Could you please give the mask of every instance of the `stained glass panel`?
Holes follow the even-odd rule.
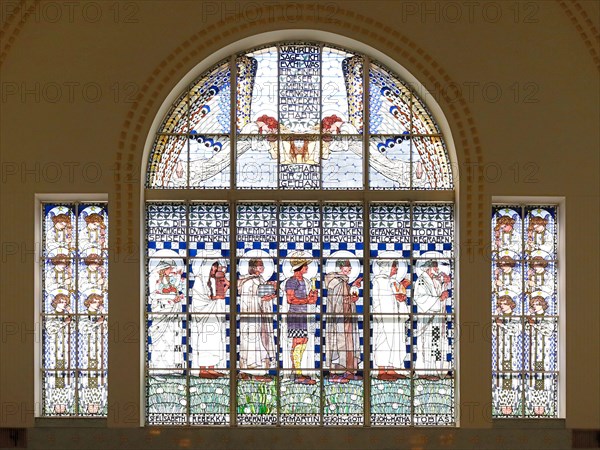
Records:
[[[412,393],[411,395],[412,383],[411,377],[409,371],[389,371],[389,373],[371,377],[371,425],[378,426],[411,425],[412,421]]]
[[[292,258],[282,260],[279,275],[281,288],[280,307],[281,314],[279,318],[280,338],[281,343],[279,355],[280,367],[287,369],[293,369],[299,380],[311,384],[315,383],[307,379],[303,369],[310,369],[319,368],[321,364],[320,336],[322,335],[321,328],[321,320],[318,314],[321,307],[322,301],[320,294],[320,270],[318,260],[308,258],[305,253],[291,253]]]
[[[397,256],[408,257],[412,256],[411,251],[411,214],[409,205],[395,204],[373,204],[370,208],[370,256],[373,258],[380,256],[385,256],[390,257]],[[393,254],[382,252],[394,252]]]
[[[554,373],[530,373],[525,376],[524,390],[525,404],[525,417],[530,418],[550,418],[557,417],[558,413],[558,374]]]
[[[188,186],[198,188],[230,188],[230,156],[231,108],[235,105],[236,130],[240,135],[234,153],[238,159],[235,166],[237,188],[330,189],[357,189],[362,187],[363,143],[360,137],[364,127],[364,93],[367,88],[370,142],[369,147],[370,189],[452,189],[452,177],[448,153],[438,127],[424,102],[413,93],[408,85],[387,69],[377,63],[370,64],[367,80],[363,75],[364,57],[349,51],[313,43],[288,42],[249,51],[210,69],[202,75],[181,95],[163,120],[150,156],[147,185],[152,188],[180,188]],[[231,98],[231,66],[235,64],[235,99]]]
[[[406,135],[399,134],[395,135],[376,137],[371,138],[369,148],[369,175],[370,187],[374,189],[408,189],[411,185],[411,144],[410,138]]]
[[[108,328],[108,216],[106,203],[82,203],[60,204],[43,203],[42,230],[43,254],[42,259],[42,304],[40,309],[43,326],[42,353],[43,403],[42,414],[48,416],[74,415],[79,416],[107,416]]]
[[[62,259],[74,256],[76,237],[76,222],[74,205],[64,204],[44,204],[43,209],[43,243],[44,254],[50,257],[60,255],[64,255]]]
[[[448,204],[418,204],[412,205],[381,204],[371,206],[370,220],[371,228],[371,349],[371,421],[373,425],[407,424],[445,426],[454,424],[454,357],[455,329],[453,287],[452,253],[453,231],[453,207]]]
[[[413,189],[448,189],[452,188],[451,168],[443,142],[440,137],[413,137],[411,141],[412,161],[412,176],[411,180]]]
[[[558,343],[558,279],[556,251],[558,241],[556,227],[557,206],[520,205],[494,206],[492,218],[492,284],[493,334],[492,339],[493,361],[492,366],[495,373],[493,393],[493,416],[498,417],[557,417]]]
[[[231,162],[230,145],[230,141],[228,136],[196,134],[191,135],[189,139],[189,186],[192,188],[228,188],[230,181],[230,172],[229,167]]]
[[[522,265],[518,259],[512,257],[517,255],[504,254],[497,260],[492,262],[492,289],[497,301],[492,303],[492,311],[496,311],[497,314],[503,314],[498,312],[497,300],[504,296],[508,296],[516,305],[510,309],[517,314],[522,314],[522,307],[521,292],[523,280],[522,279]],[[508,251],[500,253],[510,253]]]
[[[520,260],[522,252],[522,221],[520,208],[515,209],[510,207],[494,207],[492,219],[492,255],[495,259],[507,255],[512,257]]]
[[[546,259],[540,256],[533,256],[525,265],[524,271],[525,271],[526,288],[529,293],[529,300],[534,297],[542,297],[547,306],[544,312],[549,315],[554,315],[558,314],[558,307],[556,295],[557,289],[557,263]]]
[[[344,51],[324,46],[322,53],[322,65],[321,124],[323,133],[356,134],[362,133],[363,117],[363,62],[361,56],[351,54]]]
[[[413,401],[414,409],[414,415],[413,420],[415,425],[420,426],[449,426],[454,425],[455,421],[454,404],[455,380],[449,371],[447,377],[442,377],[438,380],[422,379],[418,379],[414,381],[414,397]]]
[[[275,205],[261,203],[263,204],[246,204],[238,205],[237,210],[237,256],[253,257],[260,256],[263,251],[268,256],[277,256],[277,209]],[[271,277],[266,277],[266,273],[273,273],[272,265],[268,271],[265,269],[265,276],[267,280]],[[256,254],[246,254],[253,249]]]
[[[371,350],[372,368],[378,368],[379,372],[373,376],[383,380],[391,380],[396,376],[395,369],[411,369],[411,347],[410,292],[410,274],[407,274],[407,262],[396,260],[378,260],[373,265],[373,273],[371,290],[372,294],[371,312],[375,314],[371,317]]]
[[[108,403],[107,399],[108,393],[108,387],[106,382],[108,375],[107,370],[92,370],[88,371],[78,371],[78,406],[80,416],[106,416],[108,411]]]
[[[493,379],[492,394],[493,401],[492,408],[492,415],[495,417],[512,417],[516,418],[522,416],[523,406],[523,378],[522,373],[499,372],[493,372],[492,381]]]
[[[250,51],[236,58],[235,98],[236,128],[241,138],[236,146],[236,187],[244,188],[318,189],[322,172],[324,189],[352,189],[362,187],[362,167],[363,143],[361,137],[365,115],[363,93],[368,84],[370,141],[369,156],[370,189],[452,189],[452,178],[448,154],[436,124],[426,106],[403,81],[379,64],[370,64],[368,80],[363,79],[363,56],[347,51],[318,44],[292,42]],[[158,188],[178,188],[188,186],[199,188],[226,188],[230,186],[229,134],[231,129],[231,61],[212,68],[194,82],[188,91],[182,94],[163,121],[150,156],[147,187]]]
[[[237,281],[235,329],[237,423],[241,425],[314,423],[359,425],[364,423],[363,408],[365,367],[363,238],[364,218],[363,205],[348,203],[262,203],[236,204],[236,253]],[[412,423],[447,425],[453,416],[454,362],[454,322],[452,256],[453,210],[449,204],[370,204],[370,231],[372,267],[369,272],[371,299],[369,362],[371,370],[371,419],[375,425]],[[177,383],[180,376],[185,378],[183,398],[190,403],[192,383],[211,401],[195,400],[198,410],[185,412],[185,424],[228,424],[223,383],[230,375],[230,281],[229,206],[225,204],[148,204],[148,217],[169,216],[174,232],[152,220],[147,233],[162,237],[149,242],[171,242],[181,238],[183,245],[156,249],[149,260],[149,290],[148,325],[149,374]],[[179,421],[179,414],[160,416],[161,393],[152,387],[155,416]],[[433,399],[441,404],[427,404],[425,399]]]
[[[42,374],[42,399],[43,403],[42,412],[43,416],[72,416],[77,414],[77,406],[76,397],[77,393],[76,378],[75,372],[70,370],[62,369],[54,371],[44,371]]]
[[[278,52],[276,47],[269,47],[250,52],[237,59],[237,129],[238,133],[247,134],[254,134],[277,133],[279,129],[279,112],[277,107],[278,89]]]
[[[524,215],[524,238],[526,258],[532,259],[536,256],[543,256],[547,259],[551,260],[556,258],[556,248],[557,244],[556,233],[556,209],[552,207],[534,206],[525,207]]]
[[[323,256],[340,258],[351,257],[362,257],[364,253],[363,230],[364,221],[363,218],[363,207],[360,205],[346,204],[326,204],[323,208]],[[346,253],[338,253],[341,251]]]
[[[411,105],[413,96],[407,85],[389,72],[378,65],[372,63],[369,69],[369,104],[370,108],[369,123],[369,131],[373,134],[400,134],[409,133],[411,129]]]
[[[413,251],[413,256],[424,258],[432,258],[451,257],[453,253],[454,232],[453,209],[451,205],[445,204],[434,204],[422,205],[418,204],[413,207],[413,224],[412,229],[414,246]]]
[[[149,245],[154,244],[148,264],[147,343],[148,349],[147,405],[149,422],[159,424],[225,424],[229,422],[229,390],[223,387],[228,386],[230,365],[229,330],[230,281],[229,266],[229,208],[223,204],[180,204],[156,203],[147,206],[148,221],[147,234]],[[200,391],[205,396],[198,400],[193,393]]]
[[[362,138],[353,136],[331,136],[325,135],[322,139],[322,189],[360,189],[364,186],[363,179],[363,151]]]
[[[337,426],[342,426],[347,425],[354,426],[364,424],[364,390],[362,376],[362,371],[356,371],[358,372],[342,376],[335,374],[325,377],[323,384],[324,394],[324,398],[323,421],[324,425]],[[346,381],[339,381],[342,379]]]
[[[450,204],[370,203],[368,190],[439,190],[452,188],[451,169],[445,145],[430,111],[405,82],[382,65],[352,51],[313,42],[282,42],[240,53],[203,73],[182,93],[163,121],[148,162],[148,188],[264,190],[257,195],[240,194],[262,203],[148,203],[147,240],[148,423],[215,425],[233,423],[240,425],[361,425],[365,423],[365,383],[372,389],[367,404],[372,424],[445,425],[454,421],[454,382],[453,209]],[[526,276],[524,258],[514,258],[520,275],[498,277],[495,293],[510,289],[522,279],[538,291],[544,287],[533,259]],[[48,276],[68,279],[68,268],[80,263],[66,250]],[[328,203],[343,198],[337,191],[366,189],[366,204]],[[92,262],[87,274],[89,287],[101,287],[107,266]],[[313,190],[320,203],[297,203],[297,190]],[[545,283],[554,283],[554,261],[547,257]],[[365,242],[364,215],[369,213],[369,243]],[[229,208],[235,211],[235,223],[230,223]],[[365,347],[365,331],[370,337],[371,347]],[[278,202],[267,193],[277,191]],[[365,306],[364,294],[373,294]]]
[[[78,305],[74,294],[76,291],[76,275],[77,267],[75,259],[66,257],[64,248],[59,247],[50,251],[49,256],[44,262],[44,267],[43,306],[43,312],[52,314],[55,310],[56,296],[65,295],[69,298],[69,305],[74,311]]]
[[[278,397],[277,380],[274,374],[270,374],[271,381],[266,381],[267,377],[263,371],[256,372],[248,371],[243,371],[238,373],[237,388],[237,423],[240,425],[273,425],[277,424],[277,413]]]
[[[262,136],[256,135],[254,136],[239,136],[237,142],[237,170],[236,187],[240,189],[275,189],[278,185],[278,164],[279,142],[277,136],[273,135]]]
[[[186,91],[176,100],[167,114],[160,128],[161,132],[167,134],[184,134],[188,133],[189,127],[189,117],[188,113],[189,107],[189,93]]]
[[[319,207],[314,204],[283,204],[280,209],[279,222],[279,248],[281,257],[294,257],[298,258],[315,257],[320,257],[320,229],[321,217]]]
[[[188,137],[163,134],[159,134],[156,138],[154,146],[154,150],[150,158],[148,172],[148,185],[154,188],[182,188],[188,186],[188,170],[189,152]]]
[[[157,373],[150,370],[147,374],[146,397],[146,420],[149,425],[185,425],[187,422],[187,413],[188,399],[186,393],[187,377],[185,371],[171,371],[165,372],[161,371]]]
[[[294,371],[281,371],[279,394],[280,410],[280,421],[281,425],[319,425],[321,418],[321,386],[320,371],[315,371],[305,370],[303,372],[305,379],[314,381],[313,384],[298,383],[299,378]]]
[[[228,257],[230,252],[230,237],[229,206],[225,204],[191,204],[189,208],[189,257],[215,257],[217,256]]]
[[[283,189],[290,189],[294,190],[307,189],[319,189],[321,177],[320,171],[321,167],[321,156],[320,143],[315,137],[306,135],[302,136],[298,135],[283,139],[280,142],[279,187]]]
[[[185,256],[187,247],[186,236],[186,231],[187,221],[185,205],[179,204],[149,204],[146,209],[146,237],[149,256],[155,256],[156,253],[163,250],[170,250],[177,256]]]
[[[229,133],[230,129],[231,76],[228,63],[223,63],[202,76],[191,85],[189,97],[190,99],[190,133]]]
[[[190,425],[221,425],[229,423],[230,398],[230,377],[204,378],[197,376],[191,376],[189,380],[190,386],[189,390],[190,396]]]
[[[279,84],[278,88],[279,104],[279,115],[281,123],[281,132],[298,134],[313,133],[319,133],[321,86],[321,48],[315,45],[307,44],[280,44],[279,49]]]

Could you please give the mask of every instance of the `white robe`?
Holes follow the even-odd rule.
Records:
[[[45,410],[50,414],[55,414],[55,406],[65,406],[67,412],[73,412],[75,383],[74,374],[68,369],[76,367],[76,361],[73,360],[72,347],[73,343],[72,338],[74,331],[75,321],[68,322],[65,320],[68,316],[58,316],[50,316],[46,319],[45,328],[44,363],[45,369],[61,369],[54,374],[54,386],[50,386],[46,385],[46,391]]]
[[[522,337],[522,328],[520,319],[507,315],[496,318],[500,319],[501,323],[493,322],[496,344],[496,369],[498,373],[494,388],[496,407],[500,412],[504,408],[511,407],[513,412],[517,410],[520,394],[519,389],[519,385],[515,385],[515,375],[509,372],[519,370],[518,340]]]
[[[181,303],[172,302],[177,295],[176,293],[166,294],[152,293],[150,297],[151,308],[153,313],[158,312],[167,314],[155,315],[151,315],[152,324],[148,328],[148,334],[151,339],[150,350],[150,359],[149,364],[151,369],[179,369],[183,368],[183,350],[182,338],[187,334],[183,328],[181,312],[182,310]]]
[[[406,353],[407,334],[408,307],[405,302],[397,302],[392,286],[393,281],[388,275],[380,274],[373,278],[373,302],[372,311],[374,315],[372,324],[373,336],[373,359],[377,367],[385,367],[404,368],[404,360],[411,357]],[[397,314],[393,316],[380,316],[376,314]],[[402,313],[406,316],[396,316]]]
[[[449,347],[447,335],[446,318],[442,316],[418,317],[417,329],[414,334],[417,338],[417,356],[414,369],[427,369],[439,371],[441,376],[451,368],[451,363],[445,359],[449,351]],[[444,289],[440,282],[431,278],[425,270],[415,284],[413,298],[419,314],[439,314],[445,312],[445,303],[439,299]]]
[[[226,307],[224,299],[211,300],[206,279],[199,277],[191,290],[192,297],[191,301],[190,312],[202,314],[192,315],[191,326],[192,363],[194,368],[213,366],[217,368],[226,368],[226,346],[227,342],[225,320]],[[216,292],[214,279],[210,279],[213,284],[212,292]]]
[[[240,368],[264,368],[265,360],[269,360],[269,367],[275,358],[272,309],[272,301],[263,301],[258,294],[259,286],[265,284],[264,277],[257,275],[251,275],[239,280],[238,285],[241,296],[241,313],[254,313],[258,315],[246,316],[240,314]]]
[[[528,232],[527,236],[526,249],[530,251],[539,251],[547,253],[553,256],[554,248],[554,237],[547,228],[541,233],[533,231],[530,237]]]
[[[80,319],[79,324],[79,330],[85,342],[84,348],[87,348],[87,361],[89,369],[96,369],[96,371],[90,371],[87,378],[87,386],[81,389],[80,396],[81,407],[85,409],[93,405],[97,405],[102,412],[102,406],[106,404],[107,396],[105,372],[107,369],[107,362],[104,358],[107,343],[106,340],[108,328],[108,323],[104,315],[104,321],[100,322],[97,320],[100,313],[88,312],[89,315]]]
[[[533,324],[528,324],[528,328],[530,339],[530,344],[529,353],[531,368],[533,372],[529,381],[530,385],[526,392],[526,406],[531,412],[534,408],[545,407],[545,414],[549,413],[550,398],[550,394],[553,389],[552,384],[551,377],[538,374],[538,372],[552,370],[551,361],[547,356],[550,352],[550,338],[555,332],[555,326],[552,320],[539,315],[535,317]]]

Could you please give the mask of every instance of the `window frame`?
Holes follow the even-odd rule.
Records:
[[[43,212],[43,205],[50,202],[63,203],[87,203],[102,202],[108,204],[108,193],[89,193],[85,194],[69,193],[37,193],[34,197],[34,250],[33,254],[34,282],[34,332],[36,337],[34,349],[34,416],[36,423],[61,424],[68,420],[83,421],[92,425],[106,423],[107,416],[79,416],[75,415],[55,416],[43,415],[43,391],[44,387],[42,374],[43,368],[43,313],[42,309],[43,297],[43,272],[44,268],[43,255],[43,226],[42,222]],[[108,262],[110,274],[110,255]],[[110,241],[111,233],[107,233]]]
[[[435,99],[415,77],[403,67],[383,53],[360,42],[335,34],[318,30],[287,30],[266,33],[241,40],[217,51],[197,65],[178,82],[164,101],[155,117],[146,139],[141,171],[140,218],[140,244],[141,269],[140,292],[140,320],[143,325],[140,330],[140,353],[143,357],[140,368],[140,426],[147,426],[146,417],[146,331],[145,317],[147,264],[146,241],[146,205],[153,202],[227,202],[234,209],[238,203],[265,202],[342,202],[362,204],[365,212],[369,203],[452,203],[454,210],[454,242],[459,243],[459,180],[456,153],[449,125],[440,107]],[[371,135],[364,130],[361,137],[363,145],[363,172],[364,188],[343,190],[325,189],[295,190],[269,189],[256,190],[235,188],[235,154],[237,134],[235,117],[232,113],[230,137],[231,165],[230,188],[220,189],[187,188],[181,189],[147,188],[147,175],[149,167],[149,158],[157,135],[164,119],[183,91],[189,88],[193,81],[220,62],[227,60],[235,68],[235,58],[243,52],[277,43],[303,41],[344,48],[363,56],[365,69],[363,79],[368,78],[368,65],[372,58],[409,85],[412,92],[429,109],[429,113],[438,126],[445,145],[452,178],[452,187],[444,190],[391,189],[383,190],[370,189],[367,182],[369,162],[365,155]],[[460,425],[459,393],[460,379],[459,340],[456,334],[454,348],[455,373],[454,404],[455,418],[453,428]],[[455,245],[453,261],[455,301],[459,305],[460,279],[460,259],[459,246]],[[368,124],[368,90],[364,90],[365,117]],[[230,273],[235,274],[237,256],[232,252]],[[364,295],[365,304],[370,302],[369,285],[365,283]],[[371,426],[367,408],[365,412],[363,427]],[[370,259],[367,254],[363,259],[365,270],[370,270]],[[454,312],[455,321],[458,325],[459,309],[457,305]],[[235,418],[231,417],[228,427],[234,426]],[[235,83],[232,83],[232,96],[235,92]],[[233,281],[230,293],[236,288]],[[233,69],[231,75],[233,80],[236,75]],[[370,360],[364,359],[365,368]],[[370,391],[366,388],[365,397]],[[369,235],[366,227],[365,236]]]
[[[557,283],[558,327],[558,356],[557,413],[555,417],[529,417],[525,416],[515,417],[507,417],[491,416],[493,422],[526,421],[538,420],[549,421],[566,418],[566,381],[567,377],[566,362],[567,337],[566,326],[567,321],[566,290],[566,198],[562,196],[492,196],[490,204],[490,212],[492,206],[501,205],[514,205],[519,207],[556,205],[557,209],[556,224],[557,241],[556,256]],[[491,274],[492,267],[491,250],[492,246],[490,240],[490,264],[488,268]],[[493,314],[489,314],[490,322]],[[494,381],[492,376],[490,387]],[[492,363],[490,358],[490,368]]]

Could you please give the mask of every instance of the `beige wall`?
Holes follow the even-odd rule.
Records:
[[[140,312],[140,170],[146,139],[158,110],[173,88],[193,67],[218,50],[241,39],[268,31],[291,29],[319,29],[361,41],[401,64],[435,96],[448,122],[454,141],[459,164],[460,294],[460,321],[475,332],[462,334],[460,342],[460,402],[471,414],[463,414],[461,426],[476,428],[490,427],[490,342],[483,331],[489,322],[489,264],[487,256],[491,196],[552,196],[565,198],[565,236],[567,248],[560,268],[565,274],[566,425],[570,428],[597,428],[600,422],[598,274],[599,270],[599,133],[598,44],[592,36],[598,28],[598,4],[594,2],[449,2],[348,1],[308,2],[193,2],[189,1],[91,2],[32,2],[2,1],[0,138],[2,164],[1,229],[2,251],[0,369],[0,426],[33,427],[34,391],[34,350],[40,341],[34,333],[34,195],[42,193],[107,193],[110,201],[112,258],[110,268],[111,323],[115,326],[110,342],[110,427],[136,427],[139,422],[141,356],[139,338]]]

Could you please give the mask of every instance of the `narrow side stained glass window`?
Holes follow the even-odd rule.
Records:
[[[108,212],[106,203],[77,203],[42,203],[42,292],[40,309],[42,326],[42,355],[41,368],[42,390],[42,416],[102,417],[107,415],[108,330]]]
[[[520,417],[535,418],[558,417],[559,350],[558,345],[559,314],[558,299],[558,260],[557,205],[498,205],[493,207],[492,222],[492,288],[493,350],[492,359],[493,381],[493,416],[500,418]]]

